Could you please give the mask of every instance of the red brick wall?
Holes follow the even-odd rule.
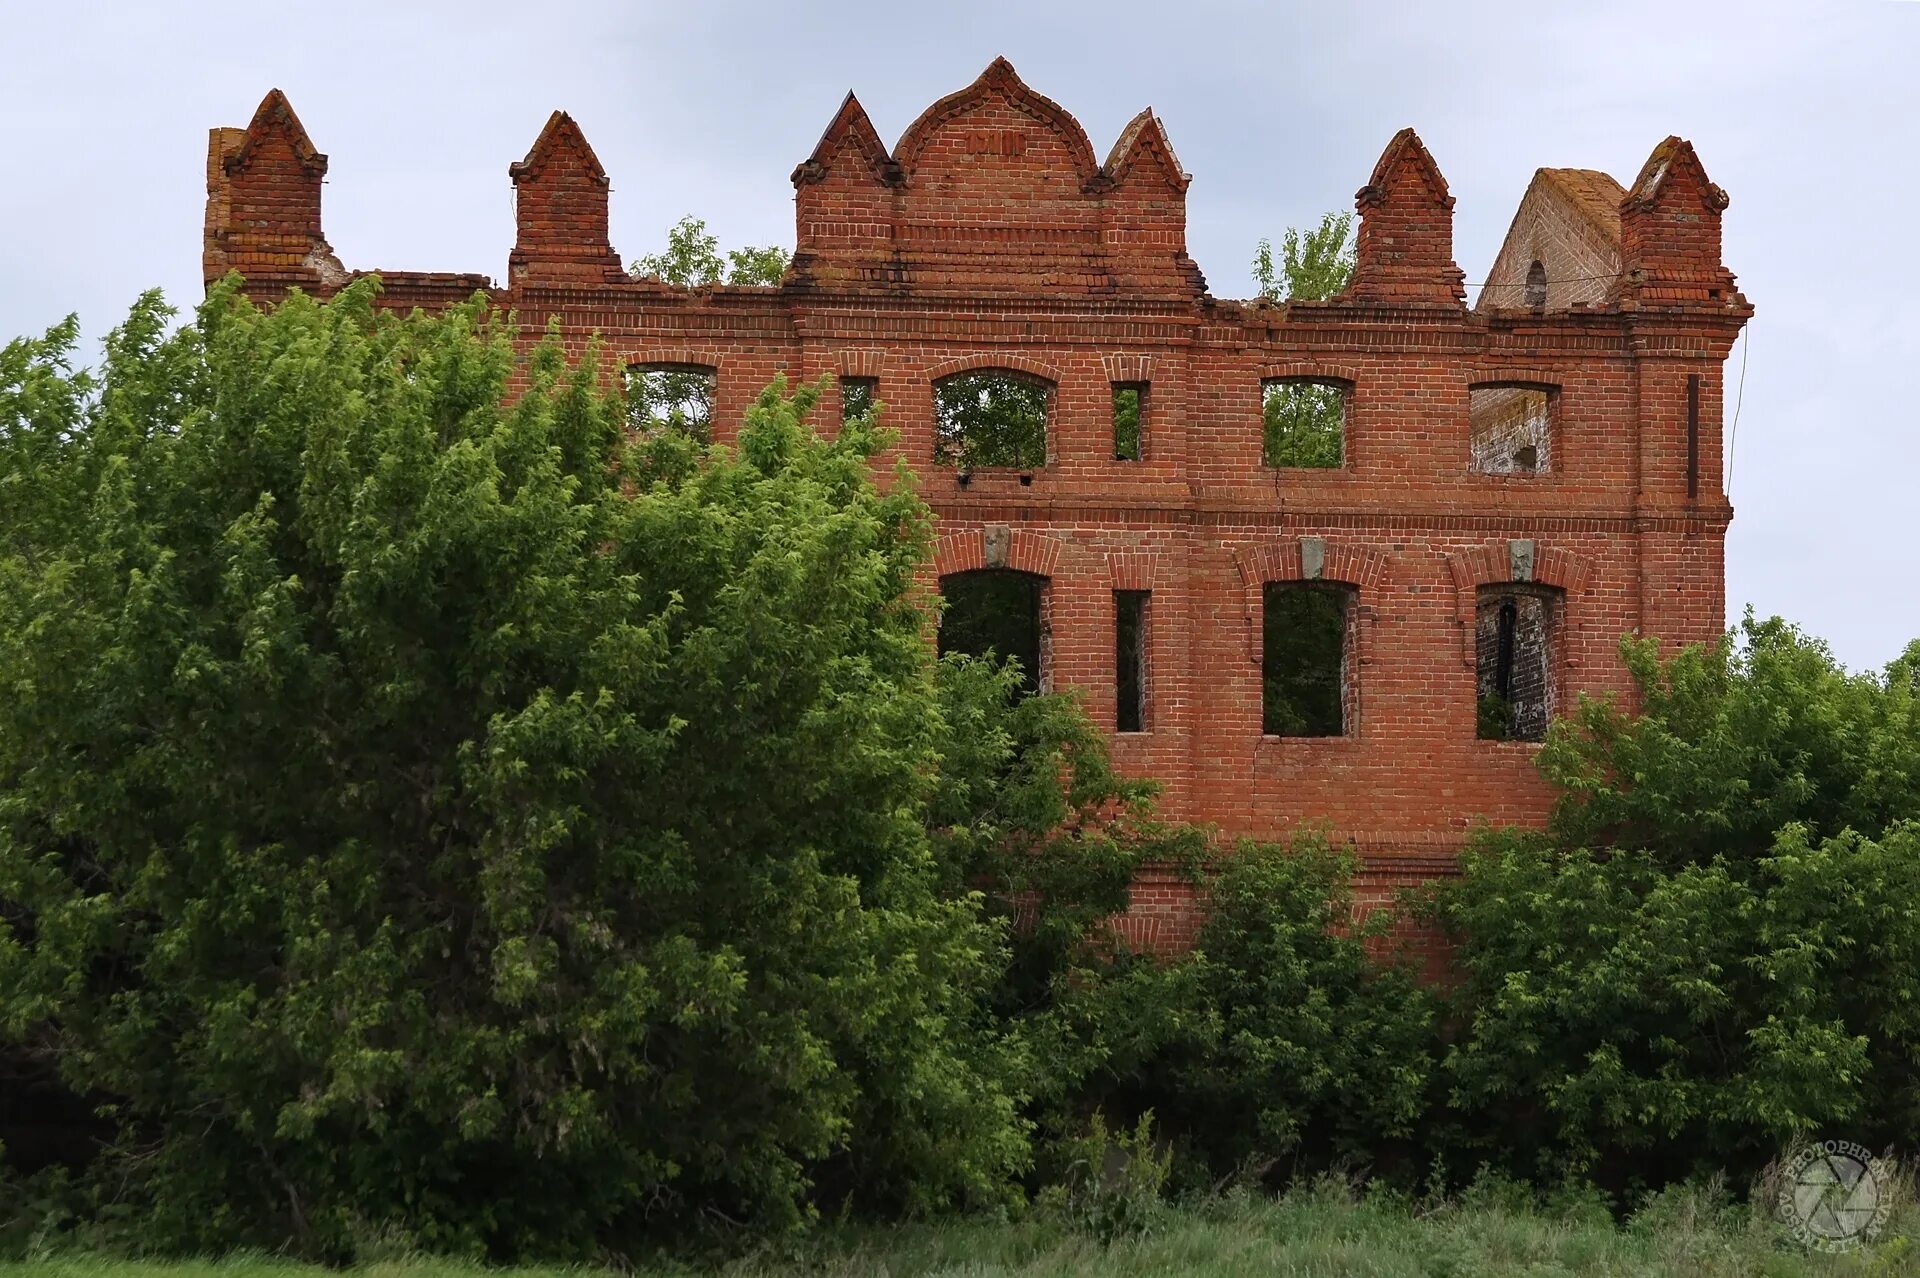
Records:
[[[1602,305],[1619,290],[1621,243],[1619,205],[1625,193],[1611,177],[1588,170],[1539,169],[1521,201],[1507,235],[1476,301],[1477,309],[1526,306],[1526,280],[1532,263],[1541,263],[1547,277],[1545,310],[1561,310],[1577,304]]]
[[[983,566],[1006,528],[1009,564],[1049,576],[1050,683],[1082,687],[1098,720],[1115,722],[1113,589],[1150,589],[1147,731],[1113,738],[1121,765],[1165,780],[1167,814],[1265,838],[1317,825],[1360,857],[1363,906],[1449,868],[1474,821],[1540,823],[1552,797],[1532,764],[1537,745],[1476,740],[1473,630],[1477,590],[1531,559],[1533,579],[1566,591],[1556,704],[1629,686],[1616,652],[1622,633],[1641,630],[1673,644],[1712,638],[1724,624],[1723,542],[1731,511],[1719,486],[1723,359],[1750,310],[1718,260],[1720,194],[1685,144],[1669,138],[1623,203],[1623,282],[1610,301],[1562,311],[1464,307],[1445,180],[1411,130],[1396,136],[1360,196],[1360,261],[1352,289],[1329,302],[1274,305],[1213,299],[1184,247],[1186,177],[1152,114],[1134,120],[1103,165],[1076,121],[997,61],[976,83],[934,104],[889,151],[851,95],[796,174],[797,255],[783,287],[685,290],[624,278],[606,238],[606,178],[572,120],[556,115],[527,159],[513,167],[521,225],[508,286],[491,292],[518,313],[530,346],[556,315],[576,350],[597,332],[628,361],[702,363],[718,368],[715,434],[724,440],[754,396],[774,377],[871,376],[943,526],[936,573]],[[1333,740],[1261,737],[1259,602],[1262,581],[1302,575],[1307,537],[1324,546],[1324,577],[1354,585],[1350,734]],[[276,93],[250,127],[292,160],[250,167],[246,194],[209,191],[208,275],[236,266],[269,298],[293,284],[324,291],[336,283],[292,250],[322,251],[311,145]],[[1018,367],[1057,383],[1047,466],[1031,474],[978,471],[967,481],[933,465],[933,378],[976,366]],[[1261,465],[1261,380],[1316,375],[1351,382],[1346,464],[1339,470],[1278,470]],[[1470,473],[1468,387],[1493,380],[1557,387],[1552,471],[1536,476]],[[1144,880],[1126,929],[1157,945],[1184,945],[1197,917],[1189,889],[1169,875]],[[1112,382],[1150,382],[1143,461],[1112,460]],[[390,306],[439,305],[482,284],[480,277],[383,272]],[[250,208],[283,254],[253,273],[235,249],[264,228],[241,223]],[[1687,496],[1688,379],[1698,376],[1698,494]],[[219,172],[240,131],[215,130],[209,168]]]

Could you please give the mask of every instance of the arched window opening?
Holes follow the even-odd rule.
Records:
[[[1036,692],[1043,687],[1045,634],[1044,605],[1047,577],[1010,569],[980,569],[944,575],[939,584],[945,604],[938,629],[939,654],[958,653],[1019,663],[1022,696]]]
[[[634,364],[627,369],[625,385],[629,426],[636,433],[644,436],[672,432],[686,435],[704,444],[711,442],[711,424],[717,377],[716,370],[709,366],[672,363]]]
[[[1287,378],[1263,381],[1263,465],[1275,467],[1306,468],[1339,468],[1346,462],[1344,445],[1350,390],[1348,383],[1331,379]]]
[[[1047,465],[1047,434],[1054,387],[1042,379],[1009,370],[975,370],[948,376],[935,383],[935,462],[967,471],[991,466],[1035,471]]]
[[[1262,731],[1266,736],[1327,737],[1347,734],[1348,628],[1354,588],[1333,582],[1268,582],[1263,589]]]
[[[1474,473],[1512,475],[1542,474],[1551,470],[1554,396],[1548,387],[1490,384],[1469,388],[1470,436],[1470,470]]]
[[[1528,269],[1525,286],[1525,305],[1530,308],[1538,309],[1546,307],[1548,292],[1548,281],[1546,269],[1541,261],[1535,259]]]
[[[1550,587],[1503,583],[1480,587],[1476,615],[1477,735],[1482,740],[1542,741],[1554,713],[1562,592]]]

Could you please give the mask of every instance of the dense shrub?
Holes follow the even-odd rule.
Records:
[[[1746,621],[1727,641],[1658,660],[1652,643],[1628,640],[1622,650],[1639,687],[1639,715],[1610,702],[1585,702],[1549,735],[1540,764],[1563,792],[1546,833],[1485,832],[1466,854],[1461,878],[1439,894],[1439,917],[1455,944],[1454,1035],[1442,1071],[1466,1152],[1539,1175],[1592,1174],[1611,1184],[1663,1183],[1697,1169],[1753,1173],[1789,1142],[1819,1133],[1913,1148],[1920,1131],[1920,691],[1915,688],[1916,646],[1880,676],[1845,674],[1822,645],[1783,623]]]
[[[1480,1120],[1485,1153],[1550,1177],[1570,1172],[1662,1182],[1697,1170],[1755,1171],[1790,1141],[1820,1132],[1910,1142],[1915,1136],[1914,1050],[1920,993],[1920,933],[1912,914],[1920,893],[1920,827],[1902,827],[1877,842],[1850,833],[1815,844],[1795,826],[1748,877],[1721,861],[1664,871],[1646,851],[1557,850],[1538,838],[1512,834],[1483,839],[1467,856],[1463,879],[1445,900],[1463,982],[1454,995],[1466,1023],[1445,1064],[1456,1106]]]
[[[1561,792],[1550,826],[1557,846],[1647,849],[1666,867],[1713,860],[1751,861],[1767,854],[1781,829],[1798,822],[1819,838],[1849,828],[1872,835],[1896,821],[1920,818],[1920,642],[1880,674],[1847,672],[1837,664],[1824,644],[1778,618],[1757,622],[1750,614],[1738,628],[1716,644],[1689,647],[1662,661],[1654,639],[1626,639],[1620,651],[1636,686],[1638,705],[1623,705],[1616,698],[1582,699],[1568,720],[1551,732],[1538,760],[1544,774]]]
[[[1008,961],[986,999],[1014,1064],[1014,1087],[1040,1136],[1040,1157],[1029,1184],[1059,1184],[1069,1179],[1090,1122],[1189,1021],[1205,1018],[1191,991],[1188,963],[1131,951],[1107,920],[1127,908],[1131,880],[1148,863],[1184,869],[1197,883],[1213,848],[1205,831],[1154,818],[1155,785],[1116,774],[1102,733],[1073,694],[1021,695],[1021,672],[984,661],[950,655],[940,661],[938,684],[945,706],[941,773],[927,814],[949,893],[984,889],[987,911],[1005,924]]]
[[[1351,888],[1353,861],[1308,836],[1289,846],[1243,842],[1220,860],[1210,887],[1210,911],[1180,987],[1184,993],[1178,1027],[1164,1051],[1142,1071],[1146,1094],[1167,1125],[1216,1176],[1240,1170],[1271,1176],[1378,1156],[1413,1133],[1422,1113],[1432,1068],[1433,998],[1407,967],[1371,956],[1368,945],[1389,920],[1381,913],[1355,924]]]
[[[478,301],[436,317],[381,314],[365,280],[323,305],[297,296],[265,315],[223,285],[176,334],[151,297],[114,336],[99,377],[68,372],[71,326],[0,356],[0,1027],[10,1048],[111,1103],[120,1145],[93,1173],[140,1207],[139,1237],[153,1247],[281,1246],[338,1256],[361,1230],[395,1227],[432,1248],[570,1255],[723,1219],[776,1228],[805,1219],[815,1165],[839,1153],[844,1191],[919,1209],[1000,1198],[1027,1155],[1007,1050],[986,1005],[1003,963],[1002,930],[946,878],[923,821],[947,735],[913,576],[926,553],[926,511],[905,481],[878,492],[869,470],[881,441],[860,421],[825,443],[802,425],[817,392],[768,393],[748,415],[735,453],[664,437],[632,452],[594,356],[569,368],[554,340],[523,356]]]

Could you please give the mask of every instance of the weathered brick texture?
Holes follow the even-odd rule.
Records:
[[[1626,193],[1610,175],[1589,169],[1543,168],[1537,171],[1517,210],[1512,225],[1477,300],[1477,309],[1532,307],[1526,293],[1529,272],[1536,268],[1546,284],[1539,302],[1543,309],[1562,310],[1577,304],[1602,306],[1618,286],[1621,272],[1621,203]]]
[[[1670,645],[1713,638],[1724,623],[1723,539],[1732,513],[1721,487],[1722,364],[1750,309],[1719,259],[1723,195],[1685,141],[1667,139],[1609,217],[1600,182],[1569,198],[1541,172],[1501,256],[1497,295],[1469,310],[1452,249],[1452,198],[1433,159],[1410,129],[1394,137],[1360,196],[1359,267],[1348,291],[1323,303],[1216,300],[1184,248],[1186,175],[1151,111],[1133,120],[1102,164],[1077,121],[997,60],[976,82],[930,106],[890,151],[851,94],[796,172],[796,255],[782,286],[681,289],[625,278],[607,235],[607,177],[574,121],[556,113],[513,176],[519,228],[504,288],[477,276],[381,271],[390,306],[435,306],[482,288],[518,314],[529,347],[555,316],[576,351],[596,332],[626,361],[707,365],[718,371],[714,426],[722,440],[773,378],[870,377],[942,523],[936,573],[999,565],[1045,574],[1048,683],[1083,688],[1095,718],[1115,724],[1114,590],[1149,590],[1146,731],[1113,736],[1120,765],[1165,780],[1167,812],[1239,834],[1280,836],[1315,825],[1360,857],[1362,905],[1449,869],[1475,820],[1539,824],[1551,801],[1528,742],[1476,740],[1476,620],[1480,587],[1516,576],[1565,592],[1552,656],[1553,704],[1630,688],[1616,648],[1624,632],[1653,633]],[[239,269],[262,299],[295,287],[326,293],[345,280],[319,229],[320,157],[277,90],[245,129],[214,129],[210,143],[206,275]],[[1298,739],[1262,737],[1261,585],[1304,576],[1351,585],[1348,735]],[[1045,468],[960,474],[934,465],[934,378],[978,367],[1017,369],[1055,384]],[[1344,466],[1322,471],[1262,466],[1261,381],[1272,377],[1332,378],[1351,384]],[[1537,475],[1471,470],[1469,387],[1515,382],[1552,391],[1551,469]],[[1158,945],[1183,945],[1197,920],[1191,890],[1173,875],[1145,879],[1126,930]],[[1112,383],[1148,383],[1142,460],[1113,459]],[[1562,275],[1605,276],[1527,306],[1519,284],[1551,243],[1580,246]]]
[[[508,281],[515,286],[573,282],[588,284],[621,280],[624,274],[621,260],[609,241],[609,180],[598,159],[571,116],[555,110],[526,158],[508,168],[515,188],[517,242],[509,259]]]

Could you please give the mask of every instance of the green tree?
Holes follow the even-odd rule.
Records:
[[[1636,686],[1638,713],[1632,713],[1615,698],[1583,700],[1541,751],[1541,770],[1562,792],[1553,816],[1555,840],[1563,846],[1610,846],[1649,850],[1670,867],[1723,857],[1748,863],[1769,853],[1780,829],[1798,822],[1820,837],[1849,828],[1875,835],[1898,820],[1920,818],[1920,642],[1880,674],[1846,672],[1823,643],[1779,619],[1758,621],[1749,613],[1738,629],[1716,644],[1689,648],[1663,661],[1652,638],[1625,641],[1621,653]]]
[[[774,246],[734,249],[721,253],[717,236],[707,232],[704,220],[687,215],[669,229],[667,247],[662,253],[642,255],[629,268],[634,278],[658,280],[677,287],[696,288],[723,282],[730,285],[780,285],[791,257],[785,250]]]
[[[712,441],[712,420],[716,378],[710,369],[670,366],[634,366],[625,372],[625,395],[628,428],[636,435],[644,438],[663,433],[680,434],[703,446]]]
[[[1311,834],[1286,845],[1243,842],[1221,860],[1210,886],[1209,911],[1198,937],[1189,1010],[1182,1032],[1154,1067],[1161,1080],[1156,1111],[1187,1133],[1216,1173],[1271,1168],[1283,1158],[1311,1168],[1345,1158],[1376,1158],[1395,1140],[1411,1136],[1423,1114],[1431,1070],[1433,1001],[1408,968],[1371,959],[1366,947],[1383,937],[1391,917],[1383,911],[1356,923],[1351,889],[1356,863]]]
[[[670,435],[631,441],[596,351],[570,368],[556,335],[525,358],[524,392],[509,400],[515,330],[480,301],[403,319],[375,307],[376,280],[360,280],[324,305],[297,294],[264,315],[223,283],[177,333],[150,296],[112,338],[99,377],[68,371],[72,325],[0,356],[0,1038],[110,1107],[120,1143],[92,1169],[153,1248],[219,1249],[248,1244],[344,1258],[365,1230],[497,1257],[594,1255],[723,1218],[775,1229],[802,1223],[826,1193],[910,1209],[1001,1199],[1027,1148],[1006,1076],[1017,1064],[986,1006],[1005,962],[1002,932],[938,853],[926,826],[952,713],[932,677],[927,615],[911,584],[928,548],[928,514],[904,478],[880,493],[870,472],[882,438],[858,417],[824,441],[804,425],[818,388],[763,395],[729,450]]]
[[[1257,246],[1253,269],[1258,298],[1271,302],[1328,299],[1345,288],[1350,280],[1355,260],[1351,234],[1351,215],[1343,212],[1324,213],[1318,226],[1304,233],[1297,228],[1289,228],[1283,236],[1280,261],[1276,264],[1271,240],[1263,238]]]
[[[1267,384],[1263,396],[1263,463],[1270,466],[1326,468],[1342,466],[1346,406],[1343,388],[1318,382],[1280,381]],[[1355,263],[1350,214],[1329,212],[1312,231],[1289,228],[1283,237],[1280,260],[1276,263],[1271,240],[1261,239],[1255,253],[1254,274],[1258,299],[1274,303],[1297,300],[1316,301],[1332,297],[1347,286]]]
[[[680,288],[698,288],[717,284],[778,286],[782,281],[791,256],[780,247],[749,247],[720,252],[718,237],[708,232],[704,221],[688,214],[668,230],[666,250],[637,258],[628,269],[633,278],[657,280]],[[639,433],[665,430],[688,435],[701,443],[710,443],[714,380],[710,370],[663,367],[629,370],[626,387],[629,425]]]
[[[1782,621],[1748,618],[1730,636],[1662,658],[1652,639],[1622,641],[1640,713],[1629,713],[1616,698],[1586,699],[1552,728],[1538,760],[1561,793],[1547,831],[1482,833],[1464,856],[1460,878],[1437,893],[1439,917],[1454,939],[1453,1038],[1442,1071],[1472,1159],[1495,1157],[1526,1173],[1599,1175],[1615,1186],[1663,1181],[1697,1171],[1754,1172],[1790,1141],[1823,1132],[1910,1147],[1920,1134],[1920,862],[1920,643],[1878,675],[1846,673],[1822,644]]]

